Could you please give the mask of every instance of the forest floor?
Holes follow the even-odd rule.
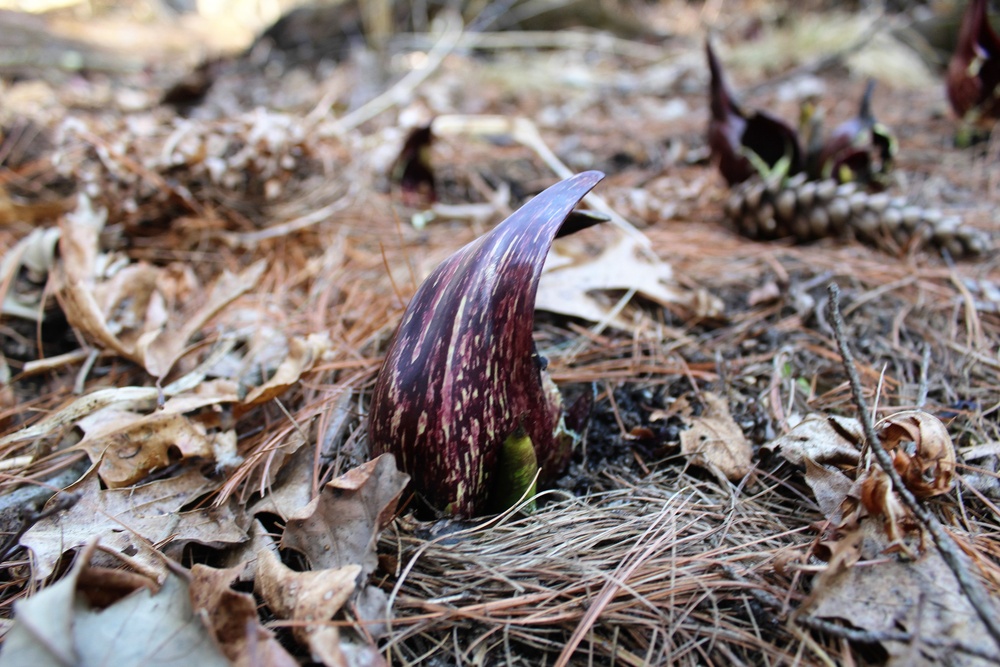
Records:
[[[932,449],[956,460],[915,474],[937,490],[920,499],[947,531],[978,586],[996,606],[1000,582],[1000,429],[1000,259],[952,258],[927,248],[876,249],[849,239],[760,243],[739,236],[722,219],[729,188],[707,158],[706,24],[743,102],[796,122],[803,98],[812,95],[830,127],[853,116],[868,76],[878,78],[873,111],[900,140],[889,192],[990,234],[1000,233],[1000,140],[959,150],[940,75],[904,44],[906,17],[817,13],[782,19],[775,3],[664,3],[640,6],[647,23],[670,37],[635,42],[584,29],[542,35],[496,33],[488,48],[463,47],[457,25],[423,37],[396,35],[389,56],[364,55],[298,68],[279,66],[262,53],[211,64],[212,88],[184,110],[159,103],[166,90],[193,67],[204,27],[153,17],[131,32],[119,17],[62,22],[61,62],[89,62],[83,71],[31,64],[0,80],[0,297],[0,530],[9,536],[0,555],[0,608],[6,633],[0,664],[168,663],[164,647],[200,664],[653,664],[996,664],[999,649],[922,522],[889,491],[879,495],[879,465],[860,450],[864,411],[907,430],[896,456],[926,462]],[[595,169],[608,174],[593,192],[619,218],[556,242],[575,273],[554,265],[541,286],[534,338],[554,380],[568,391],[598,393],[588,435],[564,476],[542,491],[537,511],[466,522],[428,516],[390,461],[368,462],[365,412],[387,343],[419,281],[437,264],[566,174]],[[392,177],[393,163],[411,129],[433,121],[436,203],[403,197]],[[867,404],[862,412],[851,393],[829,306],[831,282],[839,287],[839,305]],[[27,17],[18,35],[56,29]]]

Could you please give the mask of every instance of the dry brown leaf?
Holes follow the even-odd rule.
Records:
[[[304,554],[313,569],[335,569],[343,566],[357,564],[362,566],[361,580],[365,580],[377,567],[375,546],[379,533],[393,515],[399,498],[409,481],[409,476],[397,470],[393,455],[385,454],[325,484],[320,495],[288,519],[280,547],[294,549]]]
[[[785,459],[796,465],[803,465],[807,459],[819,464],[828,464],[838,466],[857,466],[860,458],[860,446],[864,439],[862,427],[858,419],[836,416],[809,415],[788,433],[763,446],[767,450],[779,452]]]
[[[331,342],[327,333],[311,334],[304,338],[300,337],[295,337],[290,340],[288,353],[269,380],[251,390],[242,402],[241,411],[256,405],[268,401],[282,393],[299,380],[302,374],[311,369],[316,362],[330,349]]]
[[[844,504],[852,490],[854,483],[851,478],[839,471],[817,463],[808,458],[804,460],[806,471],[806,481],[813,493],[821,512],[831,523],[835,527],[840,525],[847,510]]]
[[[731,481],[738,481],[748,474],[751,468],[752,449],[739,426],[732,418],[726,400],[712,393],[706,393],[701,397],[706,407],[700,417],[692,418],[690,428],[680,433],[681,451],[692,464],[720,473]]]
[[[89,199],[82,195],[77,209],[63,218],[59,243],[62,263],[56,272],[56,295],[70,324],[96,345],[113,351],[143,366],[153,377],[164,377],[183,353],[189,340],[225,306],[255,286],[267,265],[259,261],[236,276],[225,271],[209,291],[206,301],[195,308],[190,302],[201,295],[191,268],[183,265],[161,268],[144,263],[129,264],[127,259],[99,253],[99,236],[106,219],[106,211],[95,211]]]
[[[255,590],[278,618],[294,621],[293,633],[297,639],[309,647],[313,659],[330,667],[346,665],[347,661],[340,647],[341,633],[336,625],[329,623],[352,595],[361,569],[360,565],[347,565],[340,568],[299,572],[287,568],[270,550],[264,550],[258,555]]]
[[[815,617],[841,620],[856,628],[872,632],[908,632],[914,635],[913,644],[889,641],[882,642],[890,656],[888,664],[893,666],[912,665],[993,665],[997,663],[955,649],[957,642],[996,656],[996,650],[986,629],[962,592],[952,572],[933,546],[918,561],[896,556],[885,557],[884,552],[891,546],[887,537],[874,522],[864,521],[853,545],[841,550],[852,555],[831,565],[829,571],[818,575],[806,609]],[[934,646],[921,640],[934,639]]]
[[[87,338],[101,347],[112,350],[125,357],[142,363],[135,355],[134,344],[138,337],[144,333],[145,309],[150,301],[158,270],[147,263],[121,267],[111,256],[99,254],[99,236],[107,217],[107,210],[95,210],[89,198],[81,193],[77,208],[62,219],[60,226],[59,248],[62,261],[54,273],[56,277],[56,295],[69,322]]]
[[[155,377],[161,377],[167,374],[177,360],[183,353],[188,341],[200,330],[222,309],[236,299],[254,288],[266,269],[266,262],[258,261],[238,274],[233,274],[225,270],[212,287],[206,301],[192,313],[175,312],[163,329],[157,332],[155,336],[147,336],[138,344],[138,350],[142,357],[142,362],[149,373]]]
[[[293,434],[284,444],[280,453],[270,467],[273,477],[264,494],[248,508],[248,514],[255,515],[262,512],[274,513],[285,520],[294,515],[298,515],[314,498],[313,489],[313,473],[315,462],[315,450],[311,447],[302,447],[304,440],[297,434]],[[250,484],[251,488],[255,488],[258,484]]]
[[[951,489],[956,462],[955,448],[946,426],[934,415],[918,410],[908,410],[891,415],[879,421],[875,426],[876,433],[893,460],[893,464],[905,484],[917,497],[922,499],[946,493]]]
[[[232,664],[241,667],[297,667],[298,663],[279,643],[272,632],[262,625],[258,618],[256,601],[252,595],[235,591],[230,586],[243,570],[242,566],[226,569],[217,569],[197,564],[191,570],[190,596],[193,609],[205,619],[222,651]]]
[[[190,603],[188,585],[181,577],[170,573],[156,593],[137,575],[88,567],[89,553],[88,549],[78,559],[71,571],[58,582],[15,604],[15,619],[5,639],[0,661],[1,667],[61,667],[67,665],[94,667],[111,664],[153,667],[224,667],[229,664],[196,615]],[[131,594],[108,597],[109,587],[116,593],[128,593],[130,579],[135,585]],[[95,591],[104,599],[93,599]]]
[[[65,492],[81,494],[79,500],[68,509],[43,518],[34,524],[20,539],[20,544],[31,550],[34,560],[33,576],[39,580],[49,576],[64,553],[83,546],[96,536],[100,536],[103,546],[128,554],[154,571],[165,571],[162,557],[150,551],[149,544],[178,548],[191,542],[217,547],[246,541],[246,533],[238,527],[245,520],[232,503],[220,507],[182,512],[181,508],[197,498],[214,490],[218,485],[193,470],[179,476],[132,488],[101,490],[96,468],[92,468],[81,480],[67,488]]]
[[[255,575],[257,559],[262,551],[268,550],[277,555],[278,550],[276,541],[260,521],[255,519],[251,523],[248,532],[249,538],[246,542],[227,548],[220,559],[220,565],[224,568],[240,568],[238,579],[242,582],[253,582]]]
[[[595,257],[581,248],[578,240],[558,239],[548,257],[536,297],[536,309],[577,317],[593,322],[605,322],[623,330],[630,330],[634,327],[612,310],[615,298],[603,300],[594,297],[600,291],[623,291],[634,290],[638,295],[664,306],[680,305],[690,310],[698,310],[699,316],[716,316],[724,310],[720,301],[670,287],[674,283],[672,267],[665,262],[649,260],[647,253],[635,238],[618,233],[615,240]]]
[[[747,305],[751,307],[763,304],[771,303],[777,301],[781,296],[782,292],[776,281],[772,280],[768,280],[761,285],[751,290],[747,296]]]
[[[213,441],[216,437],[207,434],[205,427],[180,414],[161,411],[145,416],[132,412],[111,409],[99,411],[81,419],[78,426],[86,433],[77,446],[86,451],[91,460],[99,466],[99,475],[109,488],[118,488],[129,486],[144,479],[153,471],[164,468],[172,463],[194,457],[212,460],[214,452]]]

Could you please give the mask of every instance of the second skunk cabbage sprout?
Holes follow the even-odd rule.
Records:
[[[949,63],[946,86],[949,101],[958,118],[972,125],[989,126],[1000,117],[1000,38],[989,23],[987,0],[970,0],[961,22],[956,49]]]
[[[413,488],[430,506],[449,515],[466,518],[505,509],[532,491],[535,478],[552,478],[566,467],[590,406],[577,404],[564,411],[561,394],[546,372],[544,360],[537,354],[533,337],[535,298],[544,261],[554,239],[604,220],[572,212],[575,206],[605,175],[591,170],[549,187],[493,229],[450,256],[429,275],[414,294],[390,343],[376,382],[369,413],[369,432],[372,454],[394,453],[400,468],[411,476]]]
[[[722,67],[711,45],[710,41],[706,40],[706,53],[710,70],[710,99],[711,113],[708,131],[708,138],[712,159],[730,186],[746,181],[755,175],[765,176],[772,170],[780,171],[784,175],[793,175],[802,170],[803,164],[802,152],[796,131],[781,119],[762,111],[745,112],[736,101],[726,81]]]
[[[871,108],[871,101],[876,81],[870,78],[861,99],[857,115],[835,127],[825,139],[821,135],[820,113],[810,104],[805,107],[802,123],[806,131],[806,165],[809,178],[815,180],[832,178],[840,183],[855,182],[878,190],[886,186],[897,150],[897,141],[889,129],[875,118]]]

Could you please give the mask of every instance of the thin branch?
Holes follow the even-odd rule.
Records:
[[[922,505],[906,486],[896,470],[890,457],[875,432],[872,420],[866,408],[861,385],[852,354],[848,346],[839,304],[840,298],[839,286],[835,283],[828,285],[829,301],[828,308],[845,371],[848,377],[858,416],[863,426],[867,440],[880,466],[890,479],[897,494],[934,539],[942,557],[955,576],[963,592],[992,637],[996,645],[1000,648],[1000,619],[992,603],[970,571],[971,563],[935,516]]]
[[[927,401],[929,390],[929,370],[931,358],[931,352],[930,345],[925,343],[922,355],[918,392],[916,403],[917,409],[923,409]]]

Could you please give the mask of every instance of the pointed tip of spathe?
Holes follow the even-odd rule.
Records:
[[[870,77],[867,81],[866,86],[859,105],[859,118],[865,121],[873,120],[874,118],[871,108],[871,102],[876,84],[876,80],[874,77]]]
[[[588,171],[582,172],[568,178],[563,181],[565,183],[582,184],[588,184],[591,188],[606,177],[605,173],[598,170],[590,170]]]
[[[712,116],[717,121],[724,122],[730,113],[742,116],[734,101],[733,96],[727,84],[721,63],[712,45],[711,36],[705,36],[705,48],[710,74],[710,101]]]

